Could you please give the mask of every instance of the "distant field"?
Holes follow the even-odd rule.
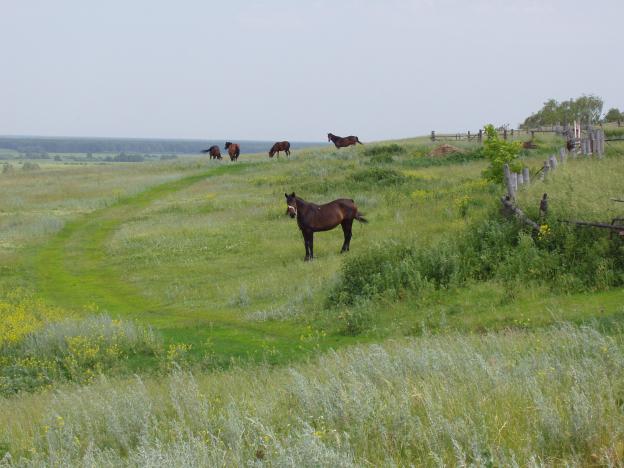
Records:
[[[297,443],[318,464],[438,463],[428,450],[438,447],[445,463],[537,460],[585,463],[595,450],[597,460],[619,461],[622,438],[616,430],[621,417],[606,395],[599,403],[606,425],[577,439],[557,429],[578,416],[550,399],[556,392],[545,374],[540,378],[544,400],[517,397],[523,406],[542,401],[543,420],[538,425],[525,408],[503,421],[506,403],[500,394],[487,409],[487,421],[466,423],[488,429],[474,438],[448,425],[456,416],[439,409],[421,412],[418,401],[445,406],[450,400],[434,400],[419,384],[403,392],[380,398],[385,378],[397,390],[394,371],[356,371],[348,391],[371,384],[371,418],[383,407],[414,399],[406,406],[424,418],[429,414],[429,448],[388,434],[403,434],[401,427],[420,434],[414,425],[401,426],[399,411],[388,421],[387,432],[357,433],[339,426],[338,405],[311,415],[321,395],[338,391],[326,374],[316,397],[305,391],[285,396],[265,373],[288,387],[300,382],[298,372],[311,376],[327,363],[338,375],[360,364],[348,361],[349,351],[324,353],[350,345],[362,344],[362,361],[372,363],[379,349],[372,342],[408,363],[410,378],[437,375],[434,359],[423,365],[422,372],[388,339],[408,339],[416,353],[442,353],[454,338],[462,336],[475,359],[485,355],[487,366],[479,368],[486,380],[494,371],[503,373],[523,388],[531,388],[530,375],[496,367],[499,359],[513,359],[518,349],[529,349],[545,373],[558,359],[572,370],[576,364],[591,385],[589,359],[600,369],[613,369],[609,389],[621,385],[621,362],[612,351],[620,348],[620,321],[624,318],[618,241],[593,231],[556,231],[556,218],[610,219],[622,211],[609,197],[623,197],[621,156],[624,144],[611,145],[604,160],[572,160],[546,181],[522,191],[518,202],[536,219],[540,193],[550,193],[553,228],[534,239],[513,223],[499,219],[499,198],[503,189],[482,179],[483,161],[478,145],[451,141],[462,151],[444,156],[432,156],[428,137],[370,144],[338,150],[332,147],[297,149],[290,158],[269,159],[265,153],[242,156],[238,163],[209,161],[205,156],[163,162],[66,164],[54,160],[37,161],[39,168],[0,173],[0,308],[11,325],[0,328],[0,389],[3,393],[93,383],[86,392],[105,392],[107,383],[95,384],[99,373],[115,379],[137,373],[146,380],[156,408],[169,397],[153,376],[169,375],[174,368],[193,369],[203,386],[218,371],[219,380],[210,388],[211,399],[223,398],[223,389],[235,385],[266,386],[276,403],[283,398],[297,398],[301,419],[296,421],[279,412],[270,422],[267,416],[272,410],[238,407],[245,398],[262,398],[238,393],[230,411],[220,399],[208,433],[225,434],[227,421],[268,425],[256,436],[266,437],[261,457],[255,441],[235,442],[226,435],[211,439],[232,456],[230,463],[290,455],[277,447]],[[353,198],[370,223],[354,226],[351,252],[343,255],[341,229],[315,235],[315,258],[303,263],[304,247],[296,222],[285,215],[285,191],[318,203],[341,197]],[[42,427],[50,427],[46,394],[0,398],[0,408],[24,408],[32,403],[33,426],[22,431],[16,424],[0,429],[0,458],[4,450],[27,456],[28,447],[35,444],[37,461],[55,452],[73,464],[88,452],[82,440],[75,454],[59,438],[55,443],[38,440]],[[116,455],[138,457],[138,448],[183,450],[176,435],[119,447],[116,436],[96,442]],[[538,150],[523,154],[522,161],[535,174],[547,155],[554,154],[563,143],[554,136],[538,136]],[[562,357],[555,345],[543,350],[541,342],[560,338],[571,346],[579,336],[597,350],[586,357],[580,349]],[[458,373],[448,376],[471,409],[466,417],[477,418],[481,404]],[[585,261],[593,255],[608,255],[587,266],[586,272],[559,251],[559,238]],[[202,428],[182,417],[189,444],[207,444]],[[529,431],[546,431],[562,438],[539,442],[539,435],[520,443],[517,426]],[[593,325],[592,332],[547,328],[562,322]],[[55,410],[70,426],[80,418],[61,403]],[[475,363],[457,362],[457,372],[476,372]],[[139,396],[144,390],[123,379],[124,388]],[[609,361],[600,361],[600,346],[608,346]],[[242,374],[259,372],[258,381],[246,381]],[[491,333],[484,345],[474,334]],[[431,435],[438,429],[449,436],[437,439]],[[182,379],[191,390],[190,376],[166,377]],[[583,446],[581,439],[590,433],[593,442]],[[59,429],[53,437],[71,437]]]

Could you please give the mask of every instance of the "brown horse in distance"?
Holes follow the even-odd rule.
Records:
[[[269,152],[269,156],[272,158],[276,152],[278,157],[279,157],[279,152],[281,151],[285,151],[286,155],[290,157],[290,143],[287,141],[284,141],[280,142],[276,142],[272,147]]]
[[[344,242],[340,253],[349,251],[352,234],[352,225],[354,219],[364,223],[368,222],[359,211],[353,200],[349,199],[338,199],[323,205],[317,205],[313,203],[307,202],[299,197],[298,198],[293,191],[290,195],[285,194],[287,206],[287,212],[291,218],[297,218],[298,225],[303,235],[306,253],[305,261],[313,260],[313,238],[314,232],[320,232],[330,230],[341,224],[344,234]]]
[[[231,161],[236,161],[238,158],[240,154],[240,148],[239,144],[236,143],[226,142],[224,148],[227,150],[230,157]]]
[[[336,148],[347,147],[353,145],[357,143],[362,144],[359,140],[357,136],[340,137],[332,134],[333,133],[328,133],[328,140],[335,144]]]
[[[218,145],[214,145],[209,148],[200,152],[205,153],[203,154],[208,153],[210,157],[210,159],[216,159],[221,160],[222,158]]]

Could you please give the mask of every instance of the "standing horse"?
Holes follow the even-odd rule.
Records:
[[[201,153],[208,153],[210,157],[210,159],[216,159],[221,160],[222,158],[219,147],[216,145],[214,145],[209,148],[205,150],[202,150]]]
[[[240,154],[240,148],[239,144],[236,143],[226,142],[224,148],[227,150],[230,157],[231,161],[236,161],[238,158]]]
[[[344,234],[344,241],[342,246],[341,253],[349,251],[352,234],[352,225],[354,219],[364,223],[368,222],[359,211],[353,200],[349,199],[338,199],[323,205],[318,205],[307,202],[296,196],[294,192],[289,195],[285,194],[287,206],[287,213],[292,218],[297,218],[297,223],[303,235],[306,253],[305,261],[313,260],[313,238],[314,232],[320,232],[330,230],[341,224]]]
[[[335,144],[336,148],[347,147],[353,145],[357,143],[362,144],[359,140],[357,136],[340,137],[332,134],[333,133],[328,133],[328,140]]]
[[[276,152],[278,157],[279,157],[279,152],[281,151],[285,151],[286,155],[290,157],[290,143],[287,141],[284,141],[280,142],[276,142],[272,147],[269,152],[269,157],[273,157]]]

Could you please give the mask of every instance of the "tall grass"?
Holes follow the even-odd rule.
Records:
[[[93,385],[40,396],[28,403],[41,411],[25,420],[19,402],[0,399],[0,440],[8,444],[5,464],[20,466],[62,465],[169,466],[239,466],[260,463],[280,466],[455,465],[499,466],[617,464],[624,463],[624,344],[620,338],[605,336],[595,329],[562,326],[534,333],[509,332],[479,336],[441,336],[363,346],[322,356],[310,364],[283,369],[240,369],[219,374],[195,375],[179,372],[159,382],[138,379],[124,382],[103,379]]]

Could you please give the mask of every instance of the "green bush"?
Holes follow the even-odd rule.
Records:
[[[370,146],[363,151],[366,156],[371,156],[390,155],[404,153],[405,149],[398,144],[392,143],[393,144]]]
[[[371,185],[382,185],[386,186],[391,185],[399,185],[407,182],[408,178],[399,172],[393,169],[377,167],[372,167],[354,173],[350,176],[351,180],[358,184],[370,186]]]
[[[114,320],[107,316],[101,315],[78,319],[71,319],[48,323],[43,327],[28,334],[15,343],[4,343],[0,348],[0,395],[6,395],[23,391],[32,391],[59,381],[89,382],[102,372],[115,368],[124,368],[126,361],[131,358],[155,356],[162,354],[162,340],[148,328],[140,327],[132,323]]]
[[[483,171],[483,175],[487,180],[499,183],[503,181],[504,176],[503,171],[503,166],[508,163],[512,171],[518,172],[522,169],[517,160],[521,150],[521,143],[501,140],[492,124],[485,126],[485,134],[486,138],[483,147],[483,156],[490,161],[490,166]]]
[[[343,264],[339,281],[331,291],[328,297],[327,305],[331,307],[337,305],[354,305],[376,297],[385,296],[392,298],[399,298],[404,291],[421,291],[428,288],[443,288],[458,280],[459,266],[459,256],[451,242],[443,242],[435,248],[427,249],[419,249],[412,245],[396,244],[385,244],[370,249],[361,254],[348,257]]]

